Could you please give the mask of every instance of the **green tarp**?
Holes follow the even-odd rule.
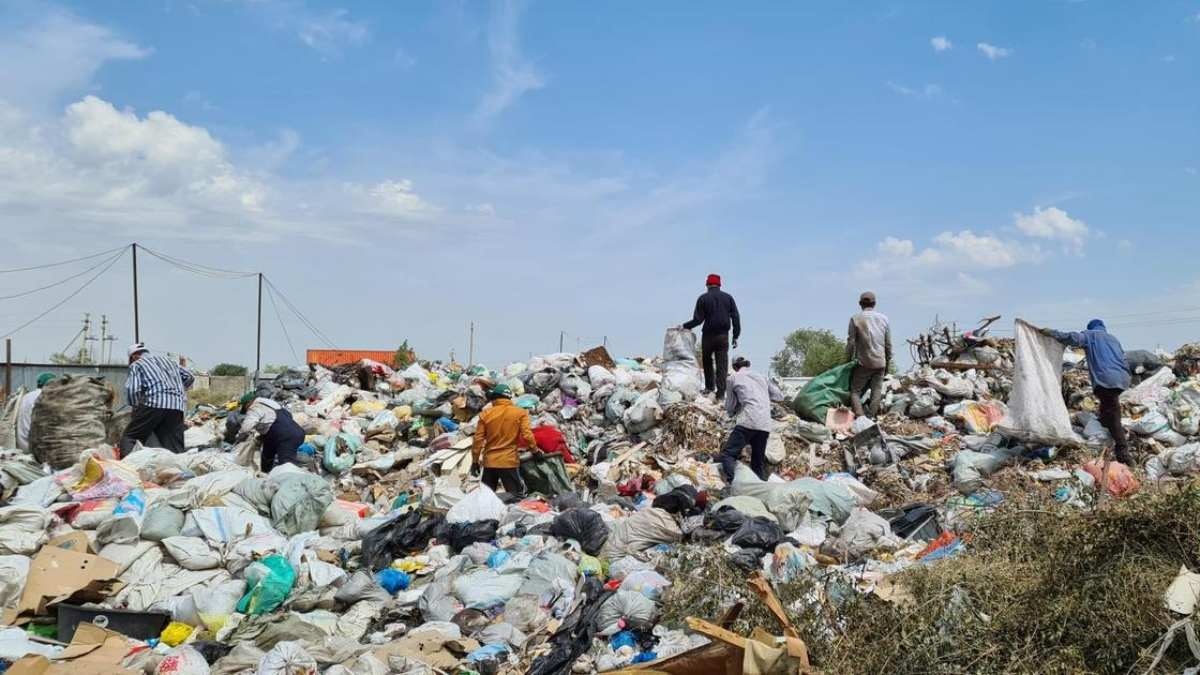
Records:
[[[815,377],[797,394],[792,403],[793,410],[804,419],[824,424],[828,408],[847,405],[849,401],[850,382],[855,363],[851,362],[833,368]]]

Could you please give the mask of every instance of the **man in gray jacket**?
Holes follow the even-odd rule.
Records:
[[[729,377],[727,395],[725,401],[726,412],[734,419],[735,425],[720,456],[720,460],[726,481],[732,481],[738,460],[747,444],[751,449],[751,468],[760,479],[766,480],[768,476],[766,469],[766,447],[773,424],[771,416],[771,403],[784,400],[783,394],[775,384],[763,375],[749,370],[750,362],[739,356],[733,363],[734,374]]]
[[[892,363],[892,345],[889,319],[885,315],[875,310],[876,298],[873,292],[863,292],[859,302],[861,311],[851,318],[849,326],[846,351],[846,359],[856,364],[851,377],[850,404],[856,416],[866,415],[873,418],[878,414],[882,395],[883,380]],[[864,412],[861,397],[868,388],[872,391],[868,408]]]

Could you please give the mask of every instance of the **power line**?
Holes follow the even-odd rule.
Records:
[[[6,300],[18,298],[29,295],[61,285],[79,277],[83,276],[95,270],[109,262],[109,260],[102,260],[102,261],[82,271],[65,278],[43,286],[18,293],[4,296],[0,296],[0,300]],[[124,249],[120,249],[113,258],[114,259],[123,255]]]
[[[274,297],[274,293],[268,284],[268,297],[271,302],[273,309],[283,333],[284,334],[295,363],[299,363],[300,360],[292,342],[285,324],[283,321]]]
[[[327,337],[310,321],[304,315],[278,288],[269,278],[266,281],[267,285],[275,292],[284,303],[314,335],[323,341],[329,348],[335,348],[335,344]]]
[[[33,318],[10,331],[0,336],[1,337],[10,337],[49,314],[76,296],[89,286],[98,278],[106,272],[119,260],[123,257],[125,248],[123,246],[120,254],[115,256],[108,262],[106,266],[86,281],[74,291],[61,300]]]
[[[51,263],[20,268],[0,269],[0,274],[4,274],[45,269],[66,265],[73,263],[105,256],[127,248],[127,246],[122,246],[105,251],[77,258]]]
[[[138,245],[140,249],[161,260],[176,267],[196,274],[212,278],[233,279],[244,278],[257,275],[257,272],[242,272],[213,267],[188,261],[155,251],[142,245]]]

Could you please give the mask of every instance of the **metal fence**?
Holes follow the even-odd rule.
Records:
[[[65,365],[30,363],[12,363],[11,368],[11,387],[13,392],[23,387],[27,391],[35,388],[38,375],[45,372],[105,378],[118,394],[118,400],[123,400],[122,392],[128,376],[128,365]],[[0,387],[7,386],[7,366],[0,362]]]

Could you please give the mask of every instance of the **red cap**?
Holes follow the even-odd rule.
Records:
[[[706,285],[709,286],[721,286],[721,277],[716,274],[710,274],[707,276]]]

